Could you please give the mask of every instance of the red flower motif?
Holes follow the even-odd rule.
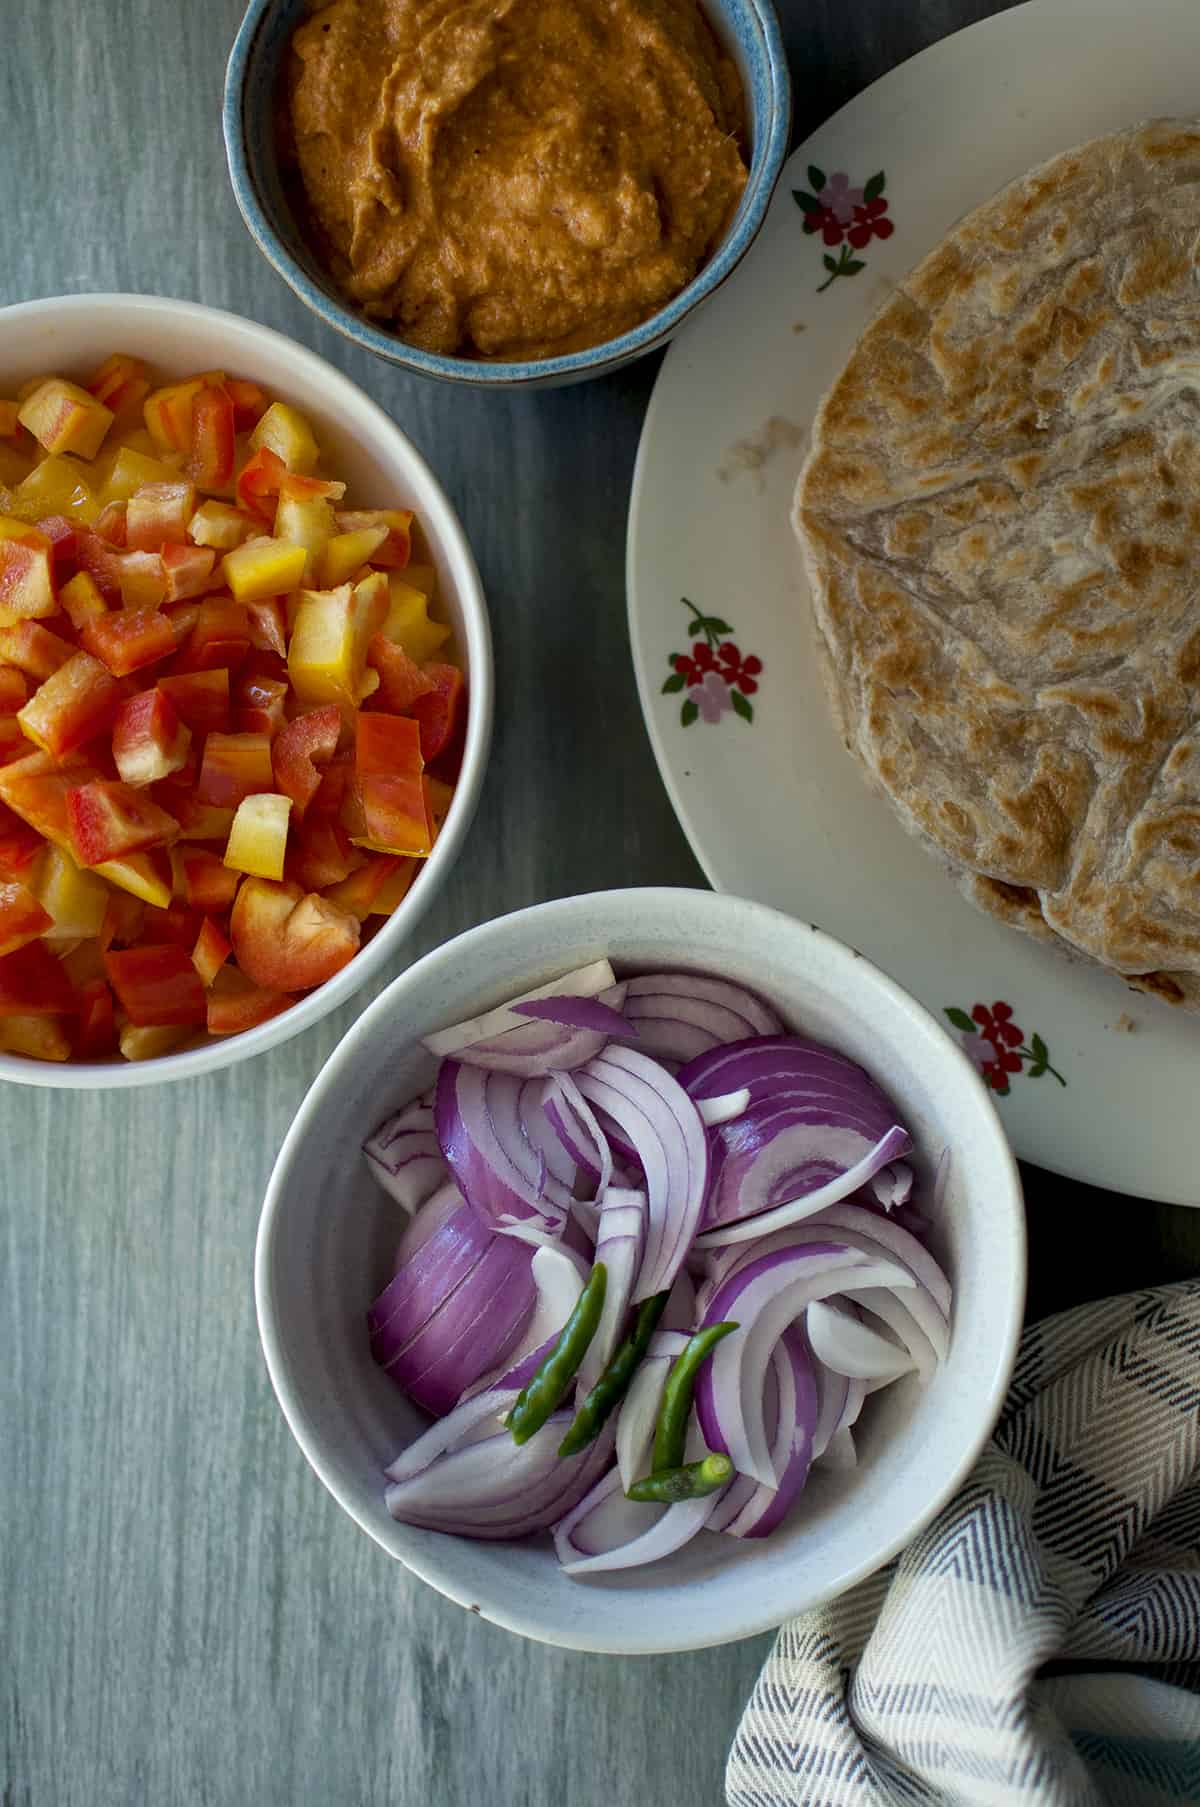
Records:
[[[825,244],[832,247],[842,244],[845,228],[832,208],[826,207],[805,210],[803,225],[804,232],[811,234],[820,231]]]
[[[863,249],[873,236],[883,239],[890,237],[894,230],[894,224],[887,216],[888,200],[881,196],[863,204],[855,206],[853,212],[853,222],[848,229],[846,235],[851,246],[856,249]],[[835,244],[837,240],[826,240]]]
[[[735,686],[745,695],[753,695],[757,690],[757,677],[763,669],[762,661],[755,655],[742,656],[736,644],[728,640],[718,648],[722,663],[721,674],[731,686]]]
[[[691,656],[680,654],[674,655],[672,661],[674,670],[685,678],[688,686],[697,686],[702,683],[707,672],[717,668],[717,663],[710,647],[704,642],[698,641],[693,645]]]
[[[984,1004],[976,1004],[971,1011],[972,1018],[979,1026],[980,1032],[999,1051],[1003,1048],[1015,1048],[1020,1046],[1024,1038],[1024,1033],[1013,1021],[1013,1011],[1006,1002],[996,1001],[990,1009]],[[1017,1070],[1010,1067],[1009,1071]]]

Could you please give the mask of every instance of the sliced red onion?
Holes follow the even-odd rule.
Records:
[[[390,1513],[403,1522],[480,1539],[516,1539],[549,1528],[572,1510],[612,1461],[612,1433],[607,1428],[595,1442],[577,1456],[560,1460],[556,1451],[572,1419],[568,1412],[557,1412],[525,1444],[518,1445],[506,1431],[439,1456],[417,1474],[388,1488],[385,1498]]]
[[[780,1034],[783,1026],[774,1011],[753,993],[734,983],[706,975],[667,973],[638,976],[628,982],[624,1006],[624,1017],[639,1030],[638,1048],[657,1058],[686,1062],[716,1046],[755,1036]]]
[[[883,1322],[899,1340],[907,1351],[922,1383],[926,1383],[934,1376],[938,1363],[938,1355],[931,1340],[922,1329],[903,1299],[885,1289],[865,1289],[855,1293],[856,1302]]]
[[[591,1030],[608,1038],[628,1038],[637,1034],[636,1026],[630,1024],[615,1005],[598,999],[575,996],[564,996],[527,1001],[510,1006],[516,1016],[548,1022],[569,1028]],[[617,985],[610,994],[618,1003],[623,1000],[625,987]]]
[[[406,1480],[421,1472],[442,1454],[461,1447],[483,1427],[491,1425],[496,1433],[517,1396],[517,1389],[492,1387],[485,1389],[458,1404],[447,1416],[436,1421],[384,1469],[387,1478],[396,1482]]]
[[[381,1349],[387,1349],[386,1360],[411,1338],[476,1267],[493,1240],[491,1230],[467,1204],[452,1183],[439,1190],[413,1221],[400,1244],[397,1273],[367,1311],[367,1322],[377,1360]]]
[[[880,1088],[861,1067],[836,1051],[803,1037],[778,1035],[716,1048],[692,1061],[679,1073],[679,1083],[698,1102],[745,1088],[751,1092],[749,1107],[736,1119],[711,1130],[712,1176],[701,1229],[757,1214],[804,1196],[855,1166],[897,1121],[896,1111]],[[904,1146],[892,1148],[889,1161],[907,1152],[912,1143],[906,1136]]]
[[[436,1137],[432,1110],[418,1100],[382,1123],[362,1146],[369,1168],[380,1185],[410,1214],[414,1213],[448,1177]]]
[[[697,1105],[702,1122],[708,1127],[715,1127],[740,1117],[749,1106],[751,1094],[748,1088],[742,1088],[717,1097],[698,1100]]]
[[[536,1299],[528,1249],[506,1238],[495,1237],[467,1278],[461,1282],[426,1323],[401,1347],[389,1356],[386,1341],[398,1330],[394,1315],[373,1342],[377,1360],[414,1402],[438,1417],[448,1412],[470,1385],[499,1361],[516,1345],[532,1313]]]
[[[911,1145],[908,1131],[894,1124],[863,1157],[839,1176],[803,1196],[756,1215],[723,1221],[720,1226],[696,1238],[693,1245],[700,1250],[758,1239],[817,1215],[859,1190],[900,1150]]]
[[[469,1399],[486,1390],[505,1384],[519,1388],[525,1384],[525,1379],[514,1379],[513,1374],[531,1354],[537,1353],[540,1361],[562,1329],[575,1305],[586,1281],[592,1263],[562,1243],[551,1243],[535,1248],[530,1270],[536,1293],[534,1309],[518,1342],[506,1354],[501,1363],[491,1368],[463,1392],[463,1399]]]
[[[906,1162],[898,1161],[883,1168],[872,1179],[870,1189],[876,1201],[888,1212],[907,1203],[912,1194],[914,1179],[912,1168]]]
[[[849,1311],[825,1300],[815,1300],[807,1308],[805,1324],[809,1343],[815,1356],[833,1371],[866,1382],[890,1382],[913,1370],[913,1362],[907,1351],[871,1328]]]
[[[805,1486],[812,1461],[818,1400],[815,1376],[803,1334],[794,1325],[784,1332],[772,1353],[776,1398],[770,1454],[775,1478],[769,1487],[750,1481],[748,1497],[738,1500],[735,1512],[728,1513],[728,1494],[721,1504],[721,1523],[711,1516],[708,1528],[742,1538],[764,1538],[785,1519]],[[739,1477],[739,1484],[747,1481],[747,1477]]]
[[[949,1281],[935,1259],[917,1238],[897,1224],[850,1203],[842,1203],[821,1211],[821,1222],[868,1237],[891,1257],[910,1270],[921,1287],[931,1296],[944,1320],[949,1321],[952,1299]]]
[[[610,1187],[601,1202],[594,1260],[605,1265],[607,1277],[604,1300],[598,1324],[578,1371],[579,1398],[585,1397],[601,1376],[624,1333],[631,1297],[641,1265],[646,1236],[647,1210],[645,1193]]]
[[[430,1053],[438,1057],[456,1055],[469,1046],[492,1040],[513,1029],[525,1026],[524,1019],[516,1013],[516,1006],[555,996],[595,997],[615,986],[615,976],[608,960],[598,960],[564,975],[484,1014],[448,1027],[425,1038],[423,1044]]]
[[[821,1363],[814,1361],[813,1368],[817,1394],[817,1410],[813,1433],[813,1461],[819,1460],[833,1436],[840,1427],[849,1401],[851,1384],[848,1377],[833,1373]]]
[[[659,1321],[659,1328],[664,1331],[684,1331],[690,1333],[697,1320],[697,1298],[695,1286],[686,1268],[681,1268],[675,1277],[662,1315]]]
[[[599,1105],[619,1123],[636,1151],[645,1178],[648,1210],[646,1249],[632,1301],[636,1304],[671,1285],[690,1247],[706,1195],[708,1176],[708,1152],[705,1131],[694,1104],[671,1076],[643,1053],[610,1044],[607,1050],[576,1076],[580,1091],[594,1105]]]
[[[567,1153],[595,1184],[595,1198],[598,1203],[609,1188],[613,1170],[612,1155],[608,1140],[589,1104],[570,1074],[562,1073],[553,1075],[543,1096],[543,1107],[547,1120]]]
[[[659,1330],[652,1336],[646,1355],[636,1372],[618,1412],[616,1428],[616,1456],[622,1483],[626,1489],[647,1472],[662,1395],[671,1365],[689,1340],[687,1333]]]
[[[723,1339],[699,1372],[695,1395],[700,1424],[709,1448],[726,1452],[738,1470],[769,1486],[774,1481],[763,1411],[764,1380],[775,1342],[813,1300],[851,1289],[856,1280],[865,1286],[914,1286],[913,1276],[892,1262],[871,1262],[857,1251],[831,1241],[776,1249],[740,1267],[717,1288],[705,1314],[705,1324],[732,1319],[741,1327]]]
[[[467,1201],[491,1223],[505,1218],[542,1218],[558,1230],[573,1200],[570,1189],[550,1171],[544,1147],[531,1140],[529,1127],[541,1113],[542,1084],[445,1060],[440,1068],[436,1091],[435,1118],[441,1151]]]
[[[663,1558],[683,1546],[701,1530],[721,1500],[724,1491],[665,1507],[626,1500],[619,1469],[612,1469],[555,1528],[555,1546],[564,1572],[574,1577],[638,1566]],[[694,1430],[690,1431],[684,1460],[698,1460],[705,1454],[703,1442]]]

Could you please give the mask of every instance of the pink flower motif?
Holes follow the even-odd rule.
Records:
[[[863,204],[864,194],[862,187],[851,187],[847,172],[839,171],[829,176],[825,187],[816,197],[823,208],[827,209],[842,226],[848,226],[854,218],[854,208]]]
[[[692,690],[692,695],[704,720],[715,725],[732,706],[727,681],[715,670],[709,670],[700,685]]]
[[[987,1066],[995,1059],[993,1044],[981,1034],[970,1034],[963,1032],[959,1036],[960,1045],[978,1072],[982,1074]]]

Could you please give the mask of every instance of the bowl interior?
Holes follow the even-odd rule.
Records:
[[[246,1033],[139,1064],[122,1061],[52,1064],[15,1056],[0,1056],[0,1077],[36,1084],[73,1087],[135,1085],[195,1075],[248,1057],[303,1029],[340,1003],[386,960],[420,918],[455,857],[474,811],[491,729],[491,652],[487,615],[477,571],[453,509],[423,458],[374,403],[322,359],[268,328],[197,304],[152,297],[80,295],[24,304],[3,310],[3,379],[9,391],[34,374],[51,371],[84,376],[112,351],[134,351],[166,380],[217,368],[256,379],[310,417],[332,469],[347,479],[351,494],[365,506],[404,504],[415,510],[438,575],[439,612],[451,623],[472,694],[461,780],[434,852],[401,907],[346,969],[278,1018]]]
[[[485,926],[427,957],[385,992],[351,1031],[311,1091],[283,1147],[269,1190],[260,1231],[257,1280],[260,1323],[272,1379],[295,1434],[311,1463],[346,1510],[390,1552],[450,1597],[525,1635],[584,1649],[632,1652],[686,1649],[750,1635],[845,1587],[883,1562],[937,1509],[969,1468],[1002,1402],[1019,1329],[1024,1289],[1023,1217],[1016,1169],[993,1107],[965,1056],[924,1011],[869,964],[819,931],[740,900],[691,891],[627,891],[545,905]],[[512,1544],[473,1543],[399,1525],[384,1511],[381,1469],[426,1422],[370,1359],[363,1314],[389,1275],[403,1218],[366,1173],[359,1145],[380,1119],[428,1085],[435,1063],[415,1044],[421,1035],[605,953],[622,969],[708,970],[748,984],[774,1002],[788,1023],[859,1058],[889,1091],[914,1133],[926,1173],[944,1146],[951,1150],[948,1188],[932,1244],[955,1284],[955,1325],[949,1360],[926,1389],[907,1380],[868,1400],[857,1472],[814,1476],[790,1522],[762,1543],[704,1534],[662,1564],[576,1582],[562,1576],[547,1538]]]
[[[225,108],[225,128],[235,194],[260,248],[298,295],[328,323],[376,353],[426,373],[485,384],[567,380],[624,362],[665,340],[699,298],[712,290],[738,260],[758,229],[786,153],[790,121],[790,89],[778,23],[769,0],[701,0],[715,34],[737,66],[745,99],[750,171],[744,194],[719,247],[693,280],[666,308],[619,339],[557,358],[529,362],[487,363],[426,353],[365,318],[343,296],[310,247],[296,217],[281,164],[277,123],[281,79],[292,31],[313,8],[310,0],[252,0],[230,59]]]

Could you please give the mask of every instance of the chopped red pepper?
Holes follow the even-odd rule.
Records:
[[[180,946],[165,945],[131,948],[121,952],[107,951],[105,959],[107,973],[118,1000],[131,1022],[140,1027],[197,1024],[205,1022],[206,1010],[204,987],[186,949]]]
[[[220,668],[237,669],[251,650],[247,608],[226,595],[211,598],[201,603],[197,622],[176,662],[175,672],[184,674]]]
[[[232,905],[241,877],[240,873],[227,867],[218,855],[202,847],[186,845],[179,850],[178,856],[187,902],[191,907],[209,915],[219,915]]]
[[[203,919],[192,952],[193,963],[206,989],[211,987],[218,973],[232,952],[232,944],[219,926],[210,915]]]
[[[431,692],[414,699],[409,711],[420,724],[421,751],[426,764],[431,764],[446,753],[454,741],[458,730],[465,693],[465,684],[462,672],[456,666],[440,663],[429,663],[422,670],[435,687]]]
[[[316,761],[326,766],[336,752],[342,729],[342,716],[337,704],[329,704],[298,717],[284,728],[275,741],[272,752],[274,779],[278,790],[293,800],[293,820],[300,820],[322,782]]]
[[[213,731],[227,731],[231,720],[229,670],[223,667],[213,669],[170,675],[158,678],[158,687],[172,702],[180,719],[199,737]]]
[[[225,493],[232,483],[235,465],[235,404],[226,387],[213,385],[201,389],[192,399],[191,450],[187,473],[198,487],[206,492]]]
[[[157,662],[176,651],[176,639],[171,620],[156,608],[141,607],[110,610],[85,622],[80,632],[81,644],[105,665],[114,676],[124,676]]]
[[[111,726],[122,695],[118,686],[104,666],[86,651],[76,652],[39,686],[36,692],[17,714],[25,734],[54,758],[60,759]]]
[[[123,782],[95,781],[72,788],[67,797],[67,813],[73,854],[83,867],[95,866],[156,845],[162,845],[175,837],[179,828],[175,820],[142,792]]]
[[[433,848],[422,781],[423,765],[418,724],[411,718],[378,713],[361,713],[356,724],[355,781],[364,821],[366,843],[375,851],[398,854],[425,855]]]
[[[370,640],[367,663],[380,673],[380,686],[369,700],[368,707],[379,708],[391,714],[407,714],[419,698],[433,693],[437,687],[434,678],[426,674],[401,646],[379,633]]]
[[[73,1013],[76,1008],[76,995],[63,968],[43,941],[36,940],[0,958],[0,1017],[15,1015],[55,1015]]]
[[[79,1023],[74,1051],[82,1058],[94,1058],[113,1052],[116,1046],[117,1036],[113,996],[109,986],[102,977],[83,984],[78,996]]]
[[[0,958],[37,939],[53,926],[53,919],[27,887],[18,880],[0,881]]]
[[[274,508],[271,498],[278,496],[281,481],[287,474],[287,468],[282,459],[268,448],[264,446],[258,448],[243,467],[237,478],[236,492],[239,505],[266,522],[273,522]]]

